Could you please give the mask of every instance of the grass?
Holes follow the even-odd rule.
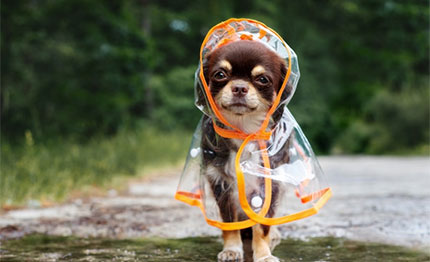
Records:
[[[157,238],[133,240],[117,240],[92,238],[60,237],[40,235],[31,235],[17,240],[3,241],[0,255],[3,261],[86,261],[100,262],[113,261],[145,261],[150,262],[173,261],[181,262],[200,261],[216,261],[217,254],[222,248],[222,243],[216,238],[206,237],[178,239],[163,239]],[[360,242],[337,238],[328,237],[324,238],[315,238],[305,241],[291,239],[283,240],[273,253],[285,262],[336,261],[348,261],[352,262],[359,261],[429,261],[430,255],[422,251],[395,246],[374,243]]]
[[[186,132],[179,132],[163,133],[151,128],[137,131],[123,131],[111,138],[97,138],[83,144],[67,140],[47,143],[38,143],[34,141],[30,132],[26,132],[26,143],[18,147],[14,147],[7,143],[2,143],[1,152],[0,199],[1,205],[21,205],[32,199],[46,201],[56,201],[65,199],[72,191],[94,186],[99,187],[111,185],[114,178],[126,176],[135,176],[155,167],[171,166],[184,160],[191,138],[191,134]]]

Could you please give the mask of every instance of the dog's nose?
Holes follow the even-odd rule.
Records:
[[[234,96],[242,97],[246,95],[247,94],[249,89],[248,86],[244,85],[236,85],[232,86],[232,92]]]

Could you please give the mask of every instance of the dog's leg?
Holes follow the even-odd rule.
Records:
[[[270,226],[256,225],[252,227],[253,231],[253,237],[252,241],[253,255],[254,262],[279,262],[279,259],[273,256],[272,256],[271,252],[270,243],[270,234],[269,236]]]
[[[240,262],[243,261],[243,249],[241,237],[240,232],[239,230],[234,230],[232,231],[223,231],[223,234],[222,234],[224,242],[224,246],[222,251],[218,254],[218,262],[236,261]]]
[[[229,188],[226,181],[219,183],[211,183],[212,187],[220,212],[222,218],[224,222],[233,222],[238,220],[238,216],[235,205],[231,199],[232,192]],[[222,234],[224,242],[224,246],[222,251],[218,255],[218,261],[221,262],[233,261],[242,262],[243,260],[243,246],[241,237],[240,230],[234,230],[232,231],[223,231]]]
[[[241,237],[240,230],[234,230],[232,231],[223,231],[222,235],[224,242],[224,246],[222,251],[218,255],[218,261],[221,262],[233,261],[242,262],[243,260],[243,246]],[[233,204],[230,199],[231,192],[229,192],[223,196],[224,201],[220,200],[223,198],[219,198],[218,204],[220,208],[222,217],[225,222],[230,222],[237,221],[237,214]]]
[[[270,241],[270,249],[273,253],[274,248],[279,244],[280,244],[281,240],[281,235],[277,227],[272,226],[271,228],[270,226],[270,233],[269,231]]]

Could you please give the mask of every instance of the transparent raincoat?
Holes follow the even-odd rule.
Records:
[[[186,163],[174,198],[200,208],[208,224],[215,226],[223,230],[236,230],[246,228],[256,224],[275,225],[290,222],[316,214],[331,196],[331,190],[327,185],[324,179],[322,170],[307,140],[295,119],[286,107],[294,92],[300,76],[297,57],[294,52],[277,33],[258,21],[247,19],[230,19],[215,26],[209,31],[202,44],[200,52],[200,63],[195,75],[195,83],[196,105],[201,111],[212,119],[214,129],[217,135],[226,138],[239,139],[243,141],[234,159],[234,182],[229,186],[234,188],[234,201],[245,215],[232,222],[223,221],[218,205],[205,172],[202,156],[204,152],[201,148],[202,134],[202,120],[198,125],[194,134]],[[257,41],[264,44],[286,61],[287,70],[285,78],[280,90],[261,127],[257,132],[250,134],[245,133],[229,123],[219,111],[204,77],[203,72],[203,64],[205,60],[205,56],[215,49],[234,41],[245,41]],[[288,155],[288,160],[274,165],[271,160],[280,154]],[[274,113],[279,111],[282,106],[281,116],[274,122]],[[274,214],[269,214],[270,205],[276,206]],[[202,94],[205,98],[205,102],[197,101]],[[287,89],[289,96],[281,96]]]

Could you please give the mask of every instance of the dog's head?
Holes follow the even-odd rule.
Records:
[[[206,57],[206,61],[203,66],[205,78],[211,93],[220,111],[227,120],[232,124],[240,128],[244,125],[247,120],[251,117],[256,126],[259,118],[262,121],[273,103],[283,83],[286,72],[286,68],[285,61],[263,44],[255,41],[237,41],[218,48],[212,52]],[[288,96],[288,87],[283,95]],[[257,131],[255,130],[243,130],[246,131]]]

